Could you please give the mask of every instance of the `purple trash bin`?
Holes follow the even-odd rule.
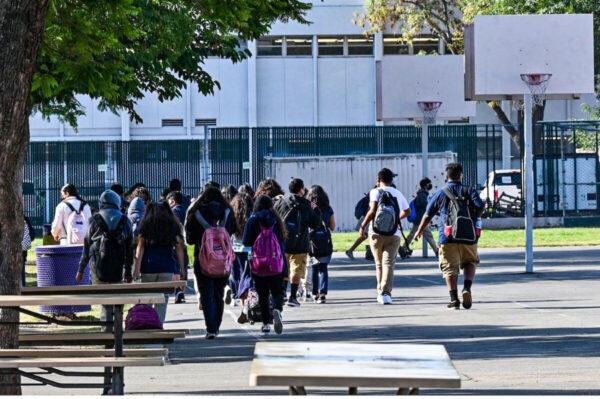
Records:
[[[79,264],[83,249],[83,245],[45,245],[36,247],[37,287],[44,287],[64,285],[77,285],[75,278],[79,268]],[[59,314],[71,314],[81,312],[86,312],[91,310],[91,306],[87,305],[71,306],[68,305],[64,306],[40,306],[41,313]],[[90,268],[88,267],[85,272],[83,281],[79,284],[84,285],[90,285]]]

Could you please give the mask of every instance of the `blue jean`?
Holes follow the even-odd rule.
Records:
[[[328,291],[328,263],[318,263],[313,265],[312,266],[312,275],[313,295],[319,295],[317,294],[327,295]]]
[[[202,275],[200,272],[195,272],[200,292],[200,297],[207,333],[218,333],[222,322],[224,309],[224,289],[227,283],[228,277],[218,278],[214,278]]]

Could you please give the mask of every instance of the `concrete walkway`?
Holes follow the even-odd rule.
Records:
[[[192,295],[184,305],[169,305],[167,328],[190,328],[192,334],[169,347],[173,364],[160,368],[135,368],[126,370],[126,392],[130,394],[174,393],[179,394],[287,394],[287,389],[255,389],[248,386],[248,375],[254,344],[261,340],[388,342],[433,343],[444,344],[463,379],[463,390],[422,390],[422,394],[547,394],[600,393],[600,271],[600,248],[579,248],[544,249],[536,251],[536,273],[524,274],[522,250],[482,250],[482,263],[473,289],[474,305],[471,310],[449,311],[445,307],[449,297],[434,260],[413,259],[397,264],[393,306],[383,306],[375,302],[375,283],[373,265],[364,261],[352,262],[337,255],[330,269],[330,293],[326,304],[307,303],[298,308],[285,308],[284,313],[284,335],[262,336],[258,326],[239,326],[235,321],[240,308],[227,308],[220,337],[212,342],[204,340],[204,324]],[[46,387],[25,387],[24,394],[97,394],[97,391],[81,390],[68,392]],[[317,390],[308,388],[309,392],[344,394],[341,390]],[[369,390],[361,393],[394,393],[390,391]]]

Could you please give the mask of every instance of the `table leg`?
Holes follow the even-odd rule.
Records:
[[[114,337],[115,357],[123,357],[123,305],[114,305]],[[112,395],[124,395],[124,371],[123,367],[113,367],[113,377],[112,386],[113,388]]]
[[[107,323],[102,329],[103,333],[104,332],[114,333],[114,311],[112,305],[102,305],[102,312],[106,314],[106,320],[102,320]],[[112,380],[112,374],[113,372],[112,367],[106,367],[104,370],[105,374],[104,381],[104,386],[103,395],[109,394],[111,390]],[[112,344],[108,344],[104,347],[107,349],[114,349],[114,343]]]
[[[414,387],[412,388],[399,388],[397,392],[397,395],[419,395],[419,389],[418,387]]]
[[[418,387],[414,387],[410,389],[409,395],[419,395],[420,391],[419,393],[419,389]]]
[[[349,387],[348,392],[349,395],[356,395],[358,394],[357,387]]]
[[[302,386],[290,386],[289,389],[289,395],[293,395],[294,396],[299,395],[306,396],[307,394],[305,388]]]

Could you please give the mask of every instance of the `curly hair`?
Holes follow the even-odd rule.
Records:
[[[151,194],[149,190],[145,187],[136,187],[131,194],[128,199],[130,201],[134,199],[135,198],[140,198],[147,204],[151,202],[152,200]]]
[[[234,196],[230,203],[233,210],[233,213],[237,223],[237,227],[236,236],[240,237],[243,233],[245,225],[251,214],[253,209],[254,203],[252,197],[247,194],[243,193],[239,193]]]
[[[262,195],[266,195],[270,197],[270,198],[274,198],[281,195],[284,195],[284,192],[279,183],[275,179],[269,178],[260,182],[255,194],[255,199]]]

